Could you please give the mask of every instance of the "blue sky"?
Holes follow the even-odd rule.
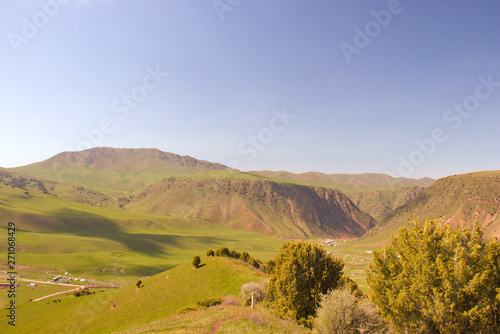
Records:
[[[355,173],[374,172],[416,178],[427,176],[435,178],[466,172],[500,169],[500,65],[500,1],[264,1],[232,0],[201,1],[53,0],[29,1],[5,0],[0,3],[0,115],[4,123],[0,134],[0,167],[13,167],[46,159],[60,152],[98,146],[133,148],[151,147],[197,158],[232,165],[243,170],[287,170],[293,172]]]

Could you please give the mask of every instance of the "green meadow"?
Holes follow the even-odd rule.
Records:
[[[134,283],[119,289],[89,289],[96,293],[76,298],[73,294],[61,295],[45,300],[34,302],[29,302],[24,299],[32,296],[37,288],[19,287],[18,317],[16,333],[31,333],[35,332],[46,333],[52,332],[59,333],[106,333],[135,327],[159,320],[177,314],[181,308],[195,304],[197,300],[214,297],[234,296],[238,297],[242,285],[250,281],[259,282],[268,276],[241,261],[227,258],[215,258],[202,256],[202,265],[196,270],[191,264],[185,264],[153,276],[142,279],[142,286],[139,290]],[[61,287],[51,288],[40,286],[40,294],[51,292]]]
[[[207,249],[225,246],[232,249],[245,250],[262,260],[266,260],[274,256],[282,241],[278,239],[256,233],[235,230],[202,220],[127,212],[119,209],[95,207],[58,198],[54,196],[35,193],[26,194],[23,190],[3,186],[0,190],[0,215],[16,222],[16,264],[38,267],[55,274],[67,271],[74,275],[108,281],[119,284],[133,281],[136,277],[152,275],[191,261],[194,255],[204,255]],[[6,238],[1,238],[0,247],[6,250]],[[3,234],[7,235],[7,220],[1,227]]]

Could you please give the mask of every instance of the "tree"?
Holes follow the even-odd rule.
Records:
[[[270,259],[272,260],[267,261],[264,267],[264,272],[265,272],[270,275],[274,273],[275,264],[274,260]]]
[[[219,256],[224,257],[228,257],[230,256],[230,252],[228,248],[226,247],[220,247],[215,251],[215,255],[219,257]]]
[[[243,251],[240,255],[240,259],[246,262],[248,262],[248,260],[250,257],[249,253],[248,253],[244,251],[244,253]]]
[[[338,283],[339,288],[345,288],[349,290],[354,296],[359,298],[364,297],[365,297],[363,291],[358,287],[357,283],[348,276],[342,276]]]
[[[229,253],[229,255],[231,258],[238,259],[240,258],[241,254],[235,250],[231,250]]]
[[[211,250],[208,250],[206,254],[208,256],[212,256],[213,258],[215,254],[214,250],[210,249]]]
[[[256,269],[259,269],[260,267],[260,263],[255,259],[251,257],[248,258],[248,263],[253,267]]]
[[[398,331],[418,333],[498,333],[500,329],[500,296],[496,293],[500,286],[500,244],[495,238],[487,241],[483,241],[483,233],[477,221],[469,228],[463,225],[456,230],[452,230],[450,226],[438,220],[428,220],[424,223],[415,220],[409,223],[408,228],[404,227],[400,229],[397,236],[392,238],[391,243],[381,251],[374,252],[373,261],[367,269],[367,281],[371,289],[371,298],[381,311],[394,325]]]
[[[343,273],[343,263],[341,259],[330,256],[323,248],[316,244],[304,241],[288,241],[282,245],[278,254],[274,260],[275,265],[274,272],[271,276],[268,291],[268,297],[279,315],[286,318],[291,318],[303,323],[306,323],[310,317],[314,316],[322,295],[337,287],[337,284]]]
[[[200,266],[201,261],[200,256],[196,255],[198,256],[194,256],[192,263],[195,268],[198,268],[199,264]]]
[[[389,331],[387,324],[382,317],[378,314],[376,306],[366,298],[357,298],[349,287],[343,287],[333,290],[323,296],[314,321],[314,328],[321,334],[347,334],[370,333],[388,333]]]

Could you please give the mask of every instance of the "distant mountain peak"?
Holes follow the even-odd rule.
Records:
[[[149,185],[171,176],[190,175],[215,170],[226,170],[230,168],[222,164],[215,163],[167,152],[152,148],[144,148],[138,149],[122,148],[98,147],[82,151],[60,153],[46,160],[21,167],[14,168],[13,170],[39,176],[55,178],[59,181],[70,181],[76,183],[89,184],[93,186],[122,191],[134,192],[142,190]]]

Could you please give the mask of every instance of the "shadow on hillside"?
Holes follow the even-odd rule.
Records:
[[[182,249],[191,249],[193,244],[200,245],[198,244],[213,245],[221,244],[235,240],[218,238],[198,236],[185,236],[162,234],[144,234],[128,233],[116,222],[104,217],[85,212],[68,209],[54,211],[52,214],[60,225],[56,228],[57,232],[70,233],[78,236],[98,238],[102,238],[121,243],[130,251],[137,252],[150,256],[169,255],[165,250],[165,247],[172,247]]]
[[[86,237],[102,238],[121,243],[129,250],[134,252],[138,252],[149,255],[166,255],[161,246],[152,240],[145,238],[146,234],[139,235],[128,233],[115,222],[107,218],[89,213],[68,209],[63,209],[52,213],[57,222],[61,224],[57,231],[76,235]]]

